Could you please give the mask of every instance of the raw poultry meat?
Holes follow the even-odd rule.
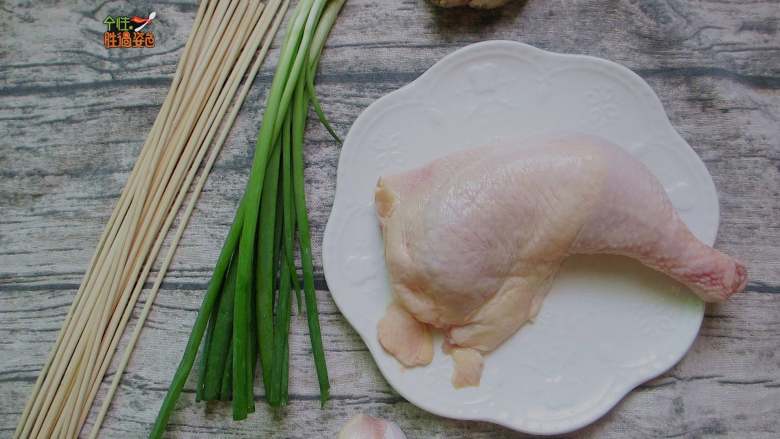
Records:
[[[744,288],[747,278],[744,265],[697,240],[678,216],[659,181],[637,160],[617,146],[594,136],[571,135],[524,141],[522,145],[505,143],[459,152],[410,171],[380,178],[375,191],[375,202],[384,238],[386,261],[395,301],[379,324],[379,339],[384,348],[406,366],[427,365],[432,359],[430,326],[444,330],[446,342],[458,350],[453,385],[477,385],[482,364],[474,356],[492,351],[537,314],[563,259],[574,254],[616,254],[630,257],[679,281],[708,303],[722,301]]]

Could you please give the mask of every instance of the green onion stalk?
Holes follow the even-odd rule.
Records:
[[[267,99],[247,186],[218,259],[186,347],[151,432],[150,438],[161,438],[200,350],[196,401],[232,400],[233,419],[245,419],[254,409],[254,379],[258,359],[267,402],[275,408],[288,403],[289,356],[289,331],[293,301],[297,302],[298,313],[305,310],[322,406],[329,397],[329,381],[322,340],[314,286],[311,241],[305,195],[303,147],[308,110],[312,108],[318,119],[338,143],[339,138],[324,114],[315,93],[314,80],[326,39],[346,0],[300,0],[289,21],[279,59]],[[300,277],[295,261],[295,254],[300,256]]]

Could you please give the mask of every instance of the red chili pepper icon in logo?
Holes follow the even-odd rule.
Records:
[[[139,27],[134,28],[134,31],[137,32],[141,30],[146,26],[151,23],[156,16],[156,12],[152,12],[147,19],[139,16],[133,16],[129,21],[137,25],[140,24]]]

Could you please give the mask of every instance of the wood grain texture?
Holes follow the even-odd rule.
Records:
[[[780,2],[767,0],[518,0],[498,11],[440,10],[421,0],[349,0],[334,28],[322,61],[318,87],[324,107],[338,131],[345,134],[359,113],[375,99],[411,81],[446,54],[469,43],[489,39],[513,39],[553,51],[601,56],[627,65],[650,83],[661,99],[674,126],[703,159],[714,178],[721,200],[721,224],[716,247],[743,259],[750,268],[749,290],[723,305],[708,307],[699,338],[684,359],[673,370],[633,391],[603,419],[571,436],[587,438],[647,437],[779,437],[780,426]],[[195,1],[60,1],[38,2],[7,0],[0,7],[0,437],[10,436],[30,390],[61,325],[104,224],[164,98],[195,13]],[[258,437],[291,438],[333,437],[342,423],[359,411],[396,420],[410,438],[500,438],[522,436],[492,424],[455,421],[436,417],[412,406],[388,387],[360,339],[334,307],[319,267],[317,281],[327,359],[331,366],[333,399],[325,410],[318,409],[316,379],[309,351],[306,325],[300,317],[293,320],[291,404],[283,417],[270,412],[264,404],[244,423],[231,422],[229,406],[195,404],[192,379],[171,421],[170,431],[177,437]],[[143,437],[150,427],[182,351],[209,276],[247,178],[253,142],[262,114],[264,97],[278,53],[274,50],[260,73],[202,195],[102,430],[102,437]],[[314,121],[308,128],[306,181],[316,266],[320,267],[320,243],[333,198],[339,149]],[[102,47],[103,18],[107,15],[145,13],[157,11],[155,49],[107,50]]]

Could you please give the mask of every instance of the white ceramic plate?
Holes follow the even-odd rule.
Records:
[[[540,434],[558,434],[581,428],[602,416],[635,386],[666,371],[681,359],[695,338],[702,319],[703,304],[679,284],[632,261],[617,257],[577,257],[566,261],[535,323],[527,325],[487,358],[480,387],[455,390],[450,383],[452,363],[437,344],[431,366],[406,370],[377,343],[377,324],[391,298],[383,255],[383,244],[373,206],[373,190],[379,176],[416,167],[438,157],[500,138],[573,131],[599,135],[625,148],[650,168],[663,184],[676,208],[697,237],[712,245],[719,219],[717,195],[711,177],[697,155],[672,127],[656,95],[640,77],[621,65],[593,57],[555,54],[511,41],[490,41],[467,46],[445,57],[412,83],[372,103],[355,122],[343,146],[338,169],[336,198],[324,237],[323,254],[325,275],[335,303],[365,341],[387,381],[406,399],[429,412],[452,418],[491,421],[519,431]]]

